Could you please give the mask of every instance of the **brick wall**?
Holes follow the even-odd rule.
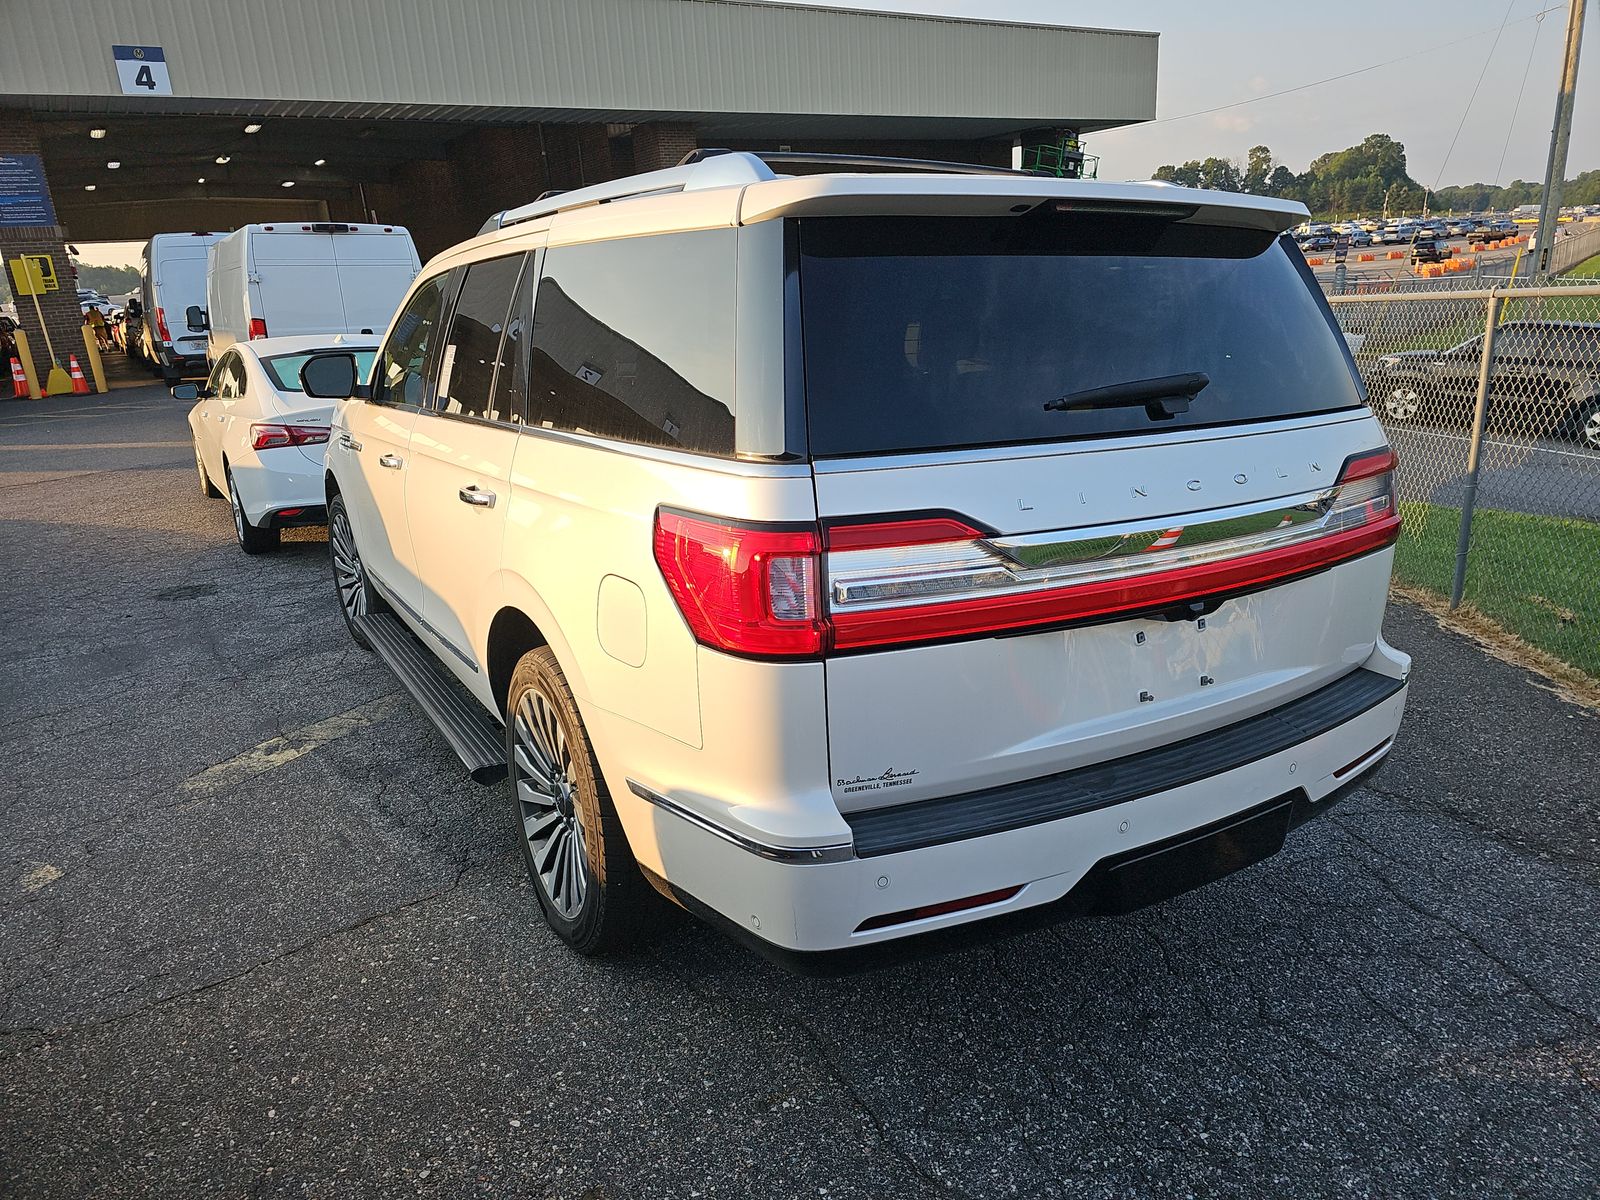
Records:
[[[49,336],[61,365],[67,365],[69,355],[76,354],[83,365],[82,312],[76,297],[76,285],[65,244],[66,230],[56,227],[0,228],[0,256],[10,284],[10,262],[20,255],[45,254],[51,256],[60,288],[39,298]],[[41,152],[30,114],[13,110],[0,110],[0,154],[37,154]],[[41,382],[50,365],[45,340],[41,335],[32,298],[18,295],[15,299],[21,327],[27,332]]]
[[[670,122],[652,122],[635,125],[632,132],[633,170],[642,173],[674,166],[683,156],[700,145],[693,124]]]

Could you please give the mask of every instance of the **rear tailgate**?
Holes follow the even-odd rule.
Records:
[[[275,337],[343,331],[344,315],[340,301],[339,270],[333,252],[331,234],[276,229],[262,231],[250,238],[252,310],[250,316],[264,320],[268,336]]]
[[[409,234],[399,228],[385,232],[375,227],[357,232],[334,234],[332,238],[336,258],[343,314],[341,323],[331,328],[353,333],[366,332],[383,333],[419,268]]]
[[[826,665],[831,779],[843,812],[992,786],[1122,756],[1245,719],[1317,688],[1365,661],[1380,630],[1395,523],[1382,431],[1366,410],[1345,349],[1299,258],[1265,234],[1172,227],[1155,220],[1075,216],[1060,223],[871,218],[800,222],[801,282],[808,429],[818,510],[827,543],[824,599],[835,645]],[[1205,384],[1101,408],[1108,387],[1198,374]],[[1336,486],[1348,461],[1359,480]]]
[[[1137,752],[1257,714],[1328,682],[1367,659],[1381,624],[1389,566],[1386,551],[1184,611],[1141,608],[1138,616],[1076,621],[1047,631],[940,637],[924,644],[836,653],[826,667],[831,768],[836,800],[845,812],[1008,782]],[[1328,489],[1345,460],[1383,442],[1370,417],[1176,442],[872,469],[820,465],[814,480],[823,521],[897,512],[950,511],[1001,535],[988,540],[1024,555],[1047,546],[1087,542],[1099,562],[1111,561],[1107,540],[1124,541],[1130,556],[1182,545],[1223,522],[1277,515]],[[838,588],[870,574],[836,551],[829,558],[830,599],[844,640]]]

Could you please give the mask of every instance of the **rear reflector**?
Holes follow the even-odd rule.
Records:
[[[310,426],[264,423],[255,423],[250,426],[252,448],[259,451],[265,449],[326,443],[329,439],[329,428],[324,426]]]
[[[906,514],[903,518],[807,525],[746,524],[662,508],[657,514],[653,550],[668,585],[697,641],[731,653],[759,657],[814,658],[838,650],[866,650],[1054,626],[1167,608],[1204,597],[1237,594],[1302,576],[1394,544],[1401,526],[1394,495],[1392,452],[1387,448],[1349,458],[1333,486],[1320,492],[1210,513],[1183,526],[1164,521],[1009,538],[988,533],[957,515]]]
[[[861,932],[889,927],[1000,903],[1016,896],[1022,889],[1021,884],[963,898],[880,915],[868,918],[858,925],[855,932]]]

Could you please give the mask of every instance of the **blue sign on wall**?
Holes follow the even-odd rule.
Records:
[[[38,154],[0,156],[0,227],[30,227],[55,226],[57,222],[46,184],[42,160]]]

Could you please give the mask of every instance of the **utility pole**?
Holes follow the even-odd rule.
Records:
[[[1547,272],[1558,222],[1574,104],[1574,97],[1585,10],[1585,0],[1570,0],[1563,63],[1536,233],[1536,249],[1533,273],[1537,276]]]

